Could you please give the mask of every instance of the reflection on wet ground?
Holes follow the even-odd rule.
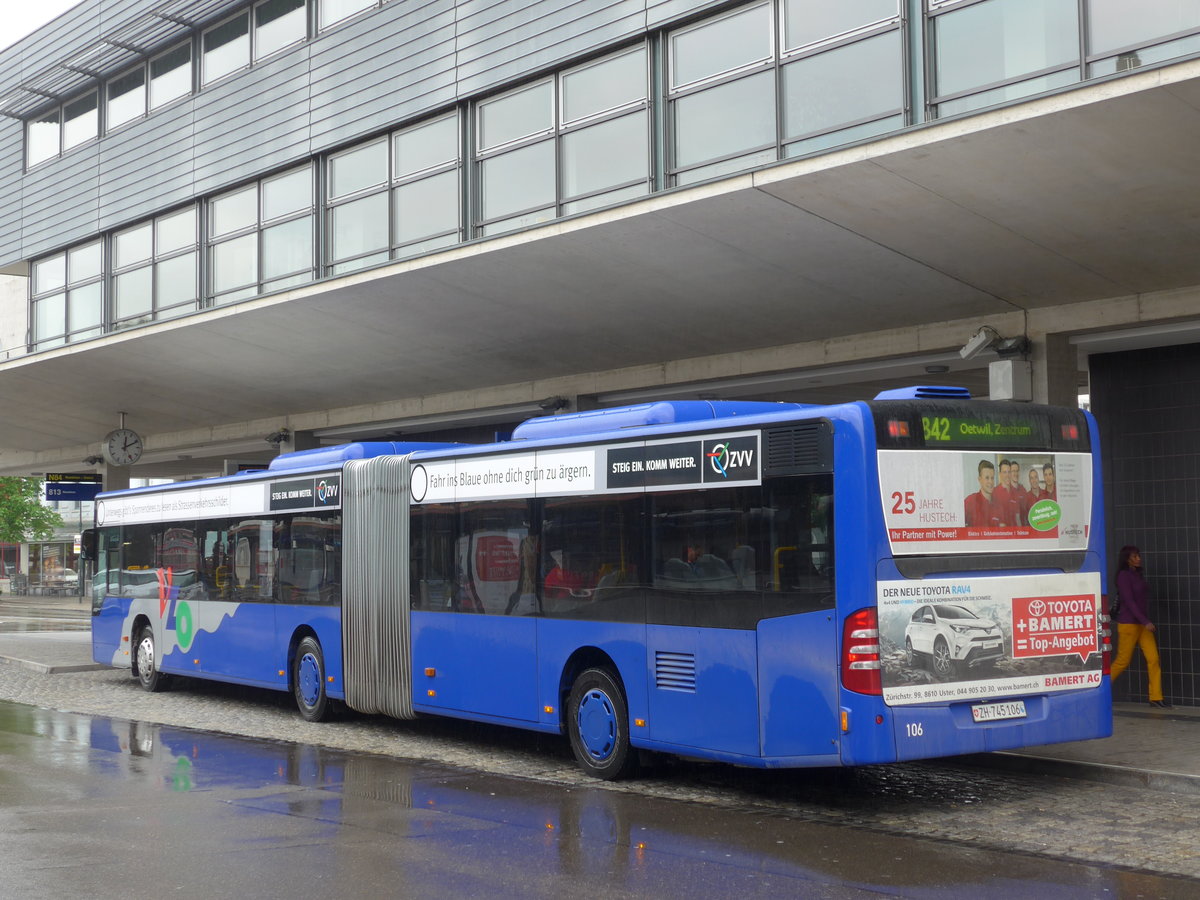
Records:
[[[799,815],[744,806],[718,806],[644,796],[596,784],[566,786],[293,743],[269,742],[0,703],[0,819],[61,802],[43,828],[103,836],[87,853],[127,880],[142,847],[155,847],[147,877],[160,865],[181,885],[192,875],[214,894],[243,866],[264,884],[260,896],[280,896],[295,886],[354,876],[354,895],[373,895],[377,885],[389,896],[559,896],[582,885],[598,896],[1014,897],[1195,896],[1195,882],[982,849],[829,822],[829,811],[913,803],[914,768],[842,772],[762,772],[678,764],[692,779],[709,777],[746,793],[794,797]],[[943,779],[918,800],[932,807],[967,802],[960,780]],[[68,878],[67,867],[47,865],[42,874]],[[801,804],[821,806],[821,817],[800,814]],[[238,867],[216,862],[236,852]],[[9,840],[0,833],[0,860]],[[129,892],[144,885],[121,882]]]
[[[90,630],[90,623],[65,620],[60,623],[42,618],[23,618],[11,616],[2,616],[0,620],[0,633],[31,632],[86,632]]]
[[[91,601],[86,598],[65,597],[49,598],[24,595],[2,594],[0,598],[0,633],[29,632],[81,632],[90,631],[91,621]]]

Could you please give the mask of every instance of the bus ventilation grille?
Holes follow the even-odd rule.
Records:
[[[829,422],[821,421],[770,429],[765,433],[765,448],[764,475],[789,475],[832,471],[832,431]]]
[[[696,693],[696,670],[694,654],[668,651],[655,651],[655,663],[656,685],[659,689]]]

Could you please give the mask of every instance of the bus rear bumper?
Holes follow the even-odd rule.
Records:
[[[1099,688],[1003,699],[1023,701],[1025,716],[976,722],[972,710],[978,701],[965,701],[936,705],[899,706],[891,708],[897,761],[995,751],[1106,737],[1112,735],[1112,716],[1110,687],[1107,678]]]

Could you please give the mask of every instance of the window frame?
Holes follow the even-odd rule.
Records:
[[[201,308],[201,279],[200,210],[195,202],[172,209],[123,229],[111,232],[110,304],[108,330],[112,333],[149,324],[193,312]],[[194,297],[167,305],[162,304],[158,279],[160,266],[182,258],[193,253],[197,258],[192,268]],[[119,293],[117,287],[118,278],[148,270],[149,284],[149,306],[146,312],[122,317],[118,316]],[[188,212],[192,215],[192,242],[165,250],[161,248],[160,225],[164,221]],[[149,255],[122,264],[118,258],[117,243],[120,237],[143,228],[149,229]]]
[[[305,162],[242,184],[205,199],[205,232],[203,242],[205,283],[202,290],[201,307],[206,308],[229,304],[316,280],[321,267],[316,248],[317,218],[321,209],[316,197],[316,166],[312,159]],[[303,219],[310,218],[309,267],[264,279],[263,247],[265,230]],[[218,291],[217,266],[218,248],[253,237],[254,255],[254,279]],[[308,203],[268,219],[264,215],[264,185],[272,181],[294,176],[307,170],[309,177]],[[218,234],[213,233],[213,205],[222,200],[250,190],[254,192],[254,220]]]
[[[200,50],[198,71],[201,90],[251,68],[253,64],[253,42],[252,7],[247,7],[199,31],[198,44]],[[208,55],[226,47],[240,39],[241,35],[212,50],[206,49],[206,39],[210,35],[239,19],[243,19],[246,24],[245,39],[246,47],[245,62],[233,68],[224,70],[221,74],[209,77]]]
[[[103,134],[107,135],[144,119],[149,115],[149,61],[144,61],[135,66],[127,69],[104,82],[104,95],[105,101]],[[111,110],[113,102],[112,88],[115,83],[138,72],[142,75],[140,88],[141,100],[141,108],[139,113],[124,119],[114,124]]]

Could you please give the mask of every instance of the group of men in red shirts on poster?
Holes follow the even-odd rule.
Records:
[[[1028,473],[1028,488],[1020,484],[1020,462],[1008,459],[1000,459],[998,483],[996,465],[985,458],[977,466],[980,490],[966,497],[964,506],[967,527],[1020,527],[1028,525],[1028,513],[1033,504],[1041,500],[1057,500],[1054,463],[1032,466]]]

